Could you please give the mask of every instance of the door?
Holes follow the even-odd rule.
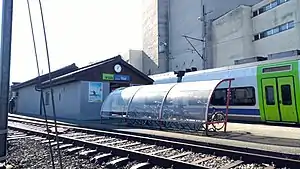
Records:
[[[294,86],[293,77],[282,77],[277,79],[278,86],[278,90],[279,100],[280,110],[282,121],[289,122],[297,122],[297,112],[295,103],[295,95]]]
[[[276,82],[276,78],[270,78],[268,79],[262,79],[263,96],[263,100],[265,116],[267,121],[281,121],[280,113],[279,109],[278,100],[278,94]]]
[[[272,121],[293,122],[297,122],[297,114],[295,98],[294,84],[293,77],[282,77],[278,78],[274,78],[262,79],[263,96],[263,100],[265,116],[267,121]]]

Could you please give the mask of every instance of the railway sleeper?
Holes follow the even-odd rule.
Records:
[[[103,145],[109,145],[114,144],[125,143],[129,141],[127,140],[120,140],[122,141],[118,141],[106,143]]]
[[[172,148],[168,148],[160,150],[153,152],[149,153],[150,155],[154,155],[159,153],[169,151],[174,149]]]
[[[183,153],[171,156],[172,157],[168,157],[168,158],[173,159],[185,156],[193,153],[194,152],[187,152]]]
[[[128,163],[130,159],[128,157],[124,157],[122,158],[116,159],[112,161],[111,161],[105,165],[107,166],[105,167],[112,169],[116,169],[127,164]]]
[[[205,161],[207,161],[211,159],[215,158],[215,156],[208,156],[210,157],[206,157],[196,161],[191,162],[194,164],[197,164],[201,163]]]
[[[67,149],[66,154],[68,154],[69,155],[77,152],[84,149],[84,147],[72,147],[74,148]]]
[[[142,143],[137,142],[136,143],[124,144],[125,145],[115,146],[119,148],[124,148],[134,146],[141,144]],[[134,149],[134,151],[138,151],[136,150]]]
[[[47,139],[45,140],[44,140],[40,143],[44,144],[49,142],[49,140]],[[50,141],[51,143],[55,141],[56,140],[52,139]]]
[[[68,136],[75,139],[84,139],[85,138],[96,137],[96,135],[90,134],[92,135],[88,135],[84,134],[86,135],[74,136]]]
[[[104,154],[98,155],[92,158],[91,161],[91,162],[96,163],[101,163],[106,161],[113,156],[111,153],[108,153]]]
[[[51,142],[50,145],[52,146],[56,146],[57,144],[56,140],[55,142]],[[60,141],[59,144],[63,144],[64,143]]]
[[[47,138],[41,137],[37,137],[33,139],[36,141],[45,140]]]
[[[238,160],[236,161],[234,161],[234,162],[227,165],[221,167],[220,169],[230,169],[235,167],[243,163],[245,161]]]
[[[145,163],[140,163],[135,165],[130,168],[131,169],[147,169],[151,167],[151,164],[147,162],[143,162]]]
[[[63,144],[58,147],[63,150],[64,149],[68,148],[73,147],[73,144]]]
[[[83,158],[86,159],[90,156],[94,155],[99,152],[97,151],[99,150],[86,150],[88,151],[83,151],[79,153],[79,158]]]
[[[141,147],[134,149],[132,150],[134,151],[138,151],[147,149],[152,148],[157,146],[155,145],[151,145],[147,146]]]

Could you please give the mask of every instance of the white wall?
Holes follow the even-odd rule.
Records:
[[[156,69],[158,65],[158,13],[157,0],[143,0],[143,50],[148,57],[156,64],[156,68],[152,69]]]
[[[213,12],[207,15],[208,20],[218,17],[241,4],[253,5],[261,0],[226,0],[226,3],[217,0],[144,0],[144,10],[143,17],[144,15],[143,30],[143,49],[149,60],[152,60],[155,65],[147,68],[152,70],[152,74],[188,68],[194,66],[202,70],[202,60],[199,56],[182,36],[183,34],[197,38],[202,38],[202,34],[203,22],[196,19],[202,16],[202,4],[204,3],[206,7],[206,12],[211,11]],[[168,39],[168,50],[161,49],[165,52],[160,53],[159,47],[159,43],[167,41]],[[201,55],[203,46],[202,42],[191,40]],[[165,53],[169,51],[169,55]],[[166,61],[170,63],[166,65]],[[207,53],[211,55],[211,52]]]
[[[202,69],[203,67],[202,59],[195,51],[191,50],[192,48],[188,43],[182,36],[183,34],[200,39],[202,39],[203,22],[196,19],[202,16],[202,6],[204,3],[206,12],[210,12],[207,16],[207,21],[208,21],[224,14],[228,11],[235,8],[241,4],[251,5],[256,3],[261,0],[226,0],[226,3],[222,2],[219,0],[185,0],[187,1],[179,0],[170,0],[170,29],[169,27],[170,34],[169,40],[170,48],[170,71],[175,70],[189,68],[193,66],[197,67],[198,69]],[[191,40],[191,41],[202,56],[203,52],[203,43],[199,41]],[[207,52],[207,57],[212,57],[211,52]],[[251,23],[242,23],[247,26]],[[214,65],[207,65],[207,67],[211,67]],[[250,13],[250,9],[246,12]],[[249,43],[245,41],[244,43]]]
[[[234,64],[234,60],[241,59],[247,57],[253,56],[252,31],[252,25],[250,17],[251,17],[251,7],[247,6],[240,6],[214,21],[212,25],[213,37],[212,42],[213,40],[213,49],[214,63],[214,67],[218,67],[230,65]]]
[[[299,8],[300,7],[296,5],[299,3],[299,0],[292,0],[287,2],[257,16],[252,19],[253,23],[253,33],[255,34],[269,29],[288,22],[294,20],[296,27],[292,29],[255,41],[254,42],[254,47],[255,55],[264,55],[286,51],[291,50],[298,49],[300,48],[299,43],[299,31],[296,29],[299,29],[297,16]],[[269,1],[265,1],[252,8],[253,10],[257,9],[263,4]]]
[[[192,48],[185,39],[181,35],[185,35],[197,38],[202,39],[202,22],[196,19],[202,15],[202,0],[171,0],[170,3],[170,29],[169,27],[170,37],[169,41],[170,47],[170,70],[180,70],[194,66],[198,67],[198,68],[202,67],[202,61],[200,57],[197,53],[192,51]],[[202,42],[194,40],[190,40],[193,44],[202,55]]]
[[[80,114],[80,82],[72,82],[74,83],[62,84],[64,85],[54,86],[53,89],[54,99],[56,114],[57,117],[62,118],[76,119],[79,118]],[[51,94],[50,97],[50,101],[49,105],[46,105],[46,107],[47,115],[52,116],[53,116],[53,112],[51,98]],[[43,93],[50,92],[50,90],[49,89],[45,89]],[[44,99],[46,99],[45,94],[44,95]]]
[[[40,112],[40,92],[35,91],[35,87],[36,86],[32,85],[17,90],[18,94],[18,96],[16,102],[16,111],[21,113],[32,114],[39,114]]]
[[[300,15],[297,9],[300,4],[300,0],[291,0],[259,15],[252,17],[252,12],[262,7],[271,1],[266,0],[257,4],[252,7],[242,6],[233,10],[213,21],[213,47],[214,67],[219,67],[234,64],[234,60],[257,56],[265,56],[269,54],[287,51],[291,50],[300,49],[300,32],[299,21]],[[295,26],[294,28],[254,41],[254,35],[294,20]]]

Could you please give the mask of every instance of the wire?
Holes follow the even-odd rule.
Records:
[[[38,80],[40,85],[41,83],[41,77],[39,65],[37,52],[36,45],[35,36],[32,21],[32,17],[30,7],[29,0],[27,0],[28,13],[29,15],[31,29],[32,37],[34,48],[36,63],[38,75]],[[44,116],[46,125],[47,135],[49,136],[49,129],[47,115],[44,102],[43,94],[43,90],[42,89],[40,90],[41,94],[41,101],[42,103],[40,105],[40,114],[42,110],[41,107],[43,107],[44,112]],[[51,144],[50,137],[49,138],[48,136],[48,140],[50,155],[52,164],[52,168],[55,169],[54,161],[53,152]]]
[[[47,57],[49,76],[49,85],[51,96],[52,107],[54,120],[55,132],[57,144],[57,147],[59,159],[60,168],[63,169],[62,160],[59,144],[58,134],[57,127],[56,117],[55,104],[53,92],[52,82],[51,71],[51,67],[49,55],[48,44],[47,39],[45,26],[44,21],[43,11],[42,7],[41,0],[39,0],[39,4],[41,17],[42,21],[44,37],[45,44]]]

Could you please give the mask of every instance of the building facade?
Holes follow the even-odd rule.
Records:
[[[220,0],[190,0],[186,1],[178,0],[143,0],[143,49],[144,53],[154,64],[143,64],[143,68],[152,74],[161,73],[176,70],[181,70],[192,67],[196,67],[200,69],[213,67],[212,47],[211,36],[211,20],[220,16],[241,4],[252,5],[260,1],[261,0],[226,0],[226,3],[220,3]],[[188,36],[194,39],[189,39],[195,48],[193,48],[183,36],[184,35]],[[206,57],[205,65],[200,57]],[[201,41],[205,39],[205,43]]]
[[[53,111],[52,106],[55,105],[56,116],[61,119],[86,120],[95,120],[100,119],[100,110],[103,102],[110,92],[120,87],[127,87],[133,85],[153,84],[153,80],[123,60],[120,55],[116,57],[99,62],[80,68],[55,76],[52,80],[53,98],[54,102],[52,102],[51,91],[49,87],[49,82],[47,79],[47,75],[43,78],[42,85],[36,85],[38,84],[36,80],[32,80],[12,86],[13,93],[17,93],[16,98],[16,109],[17,113],[40,116],[45,113],[41,107],[42,99],[40,90],[42,89],[46,112],[48,116],[53,117]]]
[[[237,8],[214,20],[212,24],[212,32],[213,38],[212,38],[214,62],[213,63],[214,67],[220,67],[234,64],[234,60],[244,59],[256,56],[266,56],[277,53],[296,50],[300,49],[300,28],[299,24],[300,18],[300,13],[299,9],[300,4],[300,0],[264,0],[252,6],[248,6],[242,5]]]

